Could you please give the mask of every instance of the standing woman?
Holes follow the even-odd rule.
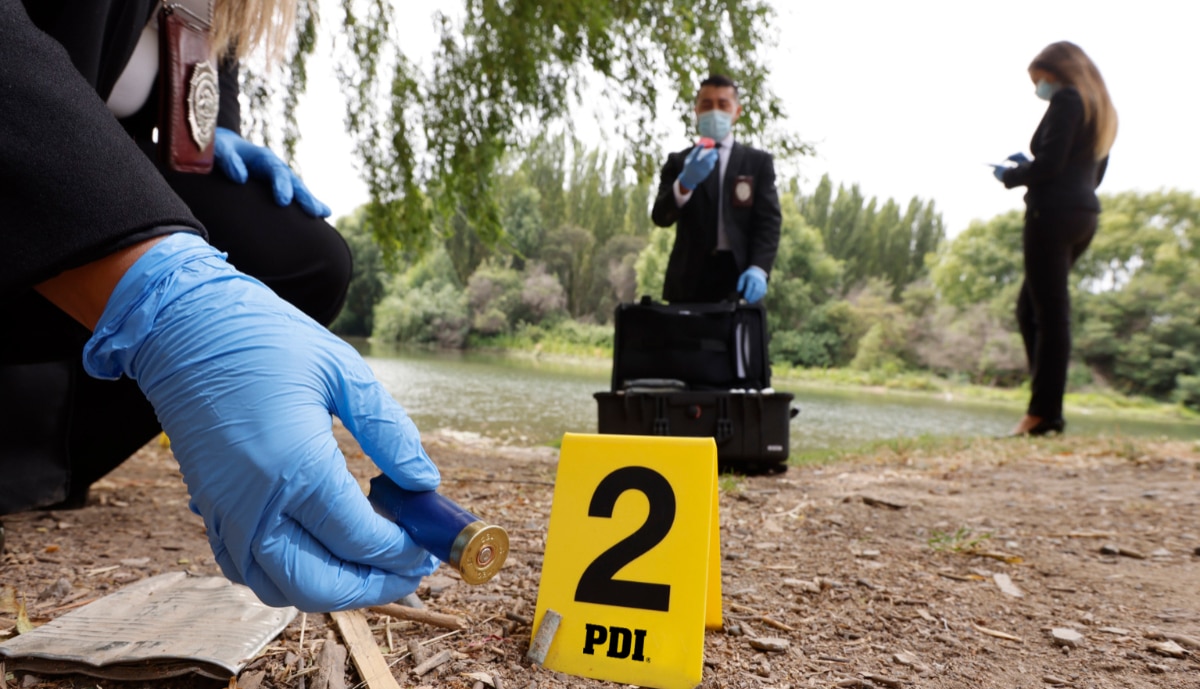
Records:
[[[1103,177],[1117,129],[1117,117],[1104,82],[1096,66],[1077,45],[1064,41],[1051,44],[1039,53],[1027,68],[1038,97],[1050,103],[1031,141],[1032,161],[1019,153],[1009,157],[1017,167],[996,166],[995,175],[1008,188],[1026,186],[1026,210],[1023,238],[1025,275],[1018,299],[1017,315],[1032,375],[1032,396],[1026,414],[1013,430],[1013,435],[1042,435],[1065,430],[1062,409],[1071,345],[1068,273],[1095,235],[1100,207],[1095,191]]]

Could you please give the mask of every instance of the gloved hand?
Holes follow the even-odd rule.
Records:
[[[1007,160],[1014,162],[1019,165],[1024,164],[1030,163],[1032,161],[1022,152],[1017,152],[1007,157]]]
[[[737,290],[747,302],[752,304],[762,299],[765,295],[767,291],[767,274],[760,268],[756,266],[750,266],[740,275],[737,285]]]
[[[189,490],[192,510],[202,516],[217,563],[230,580],[248,585],[266,604],[319,612],[355,608],[391,602],[412,592],[439,562],[395,524],[375,512],[347,467],[331,430],[332,415],[338,416],[385,475],[405,489],[423,491],[437,488],[440,474],[421,446],[418,430],[353,349],[254,279],[229,266],[222,255],[194,234],[178,233],[161,241],[134,263],[115,288],[84,352],[85,369],[96,378],[117,378],[123,373],[136,381],[153,406],[169,438]]]
[[[707,148],[698,144],[685,158],[683,169],[677,179],[682,188],[689,191],[694,189],[702,183],[711,173],[719,158],[716,148]]]
[[[292,169],[269,149],[248,142],[235,132],[226,128],[218,127],[215,134],[214,153],[214,164],[231,180],[242,185],[251,176],[271,183],[276,204],[287,207],[294,199],[304,213],[314,217],[324,218],[331,215],[331,209],[315,198]]]
[[[993,169],[993,173],[996,179],[1003,183],[1004,181],[1004,174],[1008,167],[1001,165],[996,165],[992,165]]]

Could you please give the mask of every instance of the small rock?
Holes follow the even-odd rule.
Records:
[[[1164,548],[1158,548],[1151,553],[1151,558],[1168,558],[1172,555],[1170,551]]]
[[[397,604],[416,609],[420,609],[425,607],[423,601],[419,598],[415,592],[413,592],[396,601]],[[506,561],[506,565],[511,566],[511,561]]]
[[[1148,663],[1146,667],[1151,673],[1160,674],[1165,674],[1169,672],[1169,668],[1163,665],[1157,664]]]
[[[1045,675],[1042,677],[1042,681],[1048,684],[1053,685],[1065,685],[1070,684],[1070,680],[1051,675]]]
[[[1118,636],[1129,636],[1132,632],[1127,629],[1116,627],[1100,627],[1097,631]]]
[[[120,560],[120,564],[130,567],[144,567],[150,563],[150,557],[142,557],[140,558],[129,558]]]
[[[922,662],[914,653],[907,651],[902,651],[894,654],[893,657],[896,662],[900,664],[911,668],[919,674],[923,675],[931,672],[931,668]]]
[[[994,582],[1004,594],[1014,597],[1019,598],[1023,597],[1024,595],[1020,588],[1015,585],[1007,574],[997,573],[993,575]]]
[[[737,623],[725,625],[725,632],[730,636],[738,637],[743,636],[744,632],[741,625]]]
[[[1186,655],[1186,651],[1180,645],[1173,641],[1168,640],[1151,644],[1148,646],[1149,650],[1153,651],[1161,655],[1176,658],[1182,658]]]
[[[1122,547],[1115,546],[1110,544],[1106,544],[1100,548],[1101,554],[1108,555],[1117,555],[1137,559],[1146,559],[1146,555],[1138,551]]]
[[[877,550],[865,550],[858,554],[858,557],[865,559],[875,559],[880,558],[881,552]]]
[[[749,642],[752,648],[766,652],[785,652],[790,646],[790,642],[786,639],[775,637],[764,637],[760,638],[750,638]]]
[[[1084,636],[1074,630],[1066,628],[1053,628],[1051,631],[1051,637],[1056,645],[1069,648],[1077,648],[1081,647],[1084,641]]]
[[[789,579],[791,578],[782,580],[784,585],[797,589],[802,592],[807,593],[820,593],[821,589],[820,585],[817,582],[797,579]]]
[[[69,580],[65,578],[59,578],[55,583],[49,586],[40,592],[38,596],[38,601],[47,600],[58,600],[63,598],[70,594],[72,590],[72,586]]]
[[[1199,546],[1194,549],[1193,554],[1197,556],[1200,556],[1200,546]]]

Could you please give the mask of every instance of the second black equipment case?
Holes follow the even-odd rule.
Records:
[[[614,352],[611,386],[613,392],[624,389],[629,381],[645,379],[672,379],[682,381],[692,390],[764,389],[770,386],[770,377],[765,310],[762,305],[731,302],[692,304],[664,304],[643,296],[640,302],[620,304],[615,310]]]

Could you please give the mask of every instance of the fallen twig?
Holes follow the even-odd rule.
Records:
[[[453,656],[453,652],[447,649],[439,652],[413,668],[412,672],[417,675],[421,676],[427,673],[431,670],[451,660]]]
[[[973,623],[971,623],[972,628],[976,630],[977,632],[1000,639],[1023,643],[1023,639],[1019,637],[999,631],[990,629]]]
[[[461,618],[451,615],[394,604],[387,604],[367,608],[373,612],[389,616],[398,619],[420,622],[448,629],[463,629],[466,625],[465,621]]]

